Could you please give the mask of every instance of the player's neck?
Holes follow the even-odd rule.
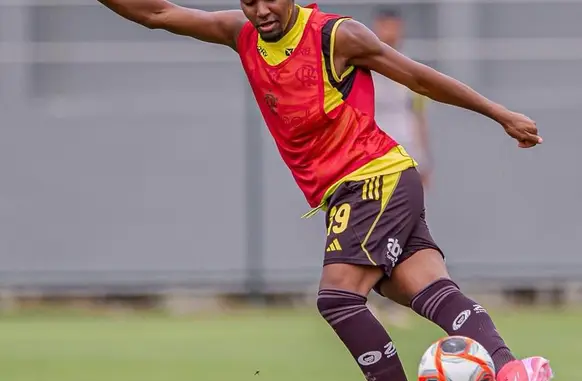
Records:
[[[294,5],[291,11],[291,15],[288,22],[283,34],[283,37],[289,33],[293,28],[295,25],[297,21],[300,10],[300,8],[298,5]]]

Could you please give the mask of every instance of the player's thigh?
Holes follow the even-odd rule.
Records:
[[[380,293],[385,296],[400,304],[408,306],[413,297],[432,283],[443,278],[450,278],[446,265],[442,251],[436,244],[431,235],[425,220],[423,212],[417,224],[411,234],[401,261],[394,269],[390,278],[383,279],[380,285]]]
[[[324,266],[321,287],[335,287],[366,294],[384,277],[390,275],[400,256],[411,232],[421,212],[421,207],[411,195],[411,188],[421,187],[418,173],[414,169],[395,174],[375,177],[363,181],[344,183],[332,197],[326,217],[327,236],[325,249]]]

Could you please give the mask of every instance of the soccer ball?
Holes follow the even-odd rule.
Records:
[[[481,344],[470,338],[461,336],[449,336],[441,339],[431,345],[426,351],[421,359],[418,371],[418,381],[495,381],[495,368],[492,359],[490,355]]]

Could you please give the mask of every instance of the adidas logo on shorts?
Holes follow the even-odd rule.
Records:
[[[339,251],[343,250],[342,249],[338,239],[336,237],[327,248],[326,251],[326,252]]]

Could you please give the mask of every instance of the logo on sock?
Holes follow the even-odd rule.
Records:
[[[393,238],[389,238],[386,246],[387,250],[386,256],[391,262],[393,266],[395,266],[397,261],[403,250],[399,243],[398,239]]]
[[[473,307],[473,311],[477,314],[482,313],[486,313],[487,311],[482,306],[478,304],[474,304]]]
[[[393,343],[394,342],[391,342],[384,346],[385,350],[384,355],[385,353],[386,358],[390,358],[396,355],[396,349]]]
[[[469,318],[471,314],[471,310],[463,310],[454,320],[452,326],[453,331],[456,331],[460,329],[468,319]]]
[[[369,372],[367,374],[366,372],[365,379],[368,381],[375,381],[378,379]]]
[[[374,364],[381,360],[383,354],[379,351],[369,351],[359,356],[357,360],[360,365],[365,366],[373,365]]]

